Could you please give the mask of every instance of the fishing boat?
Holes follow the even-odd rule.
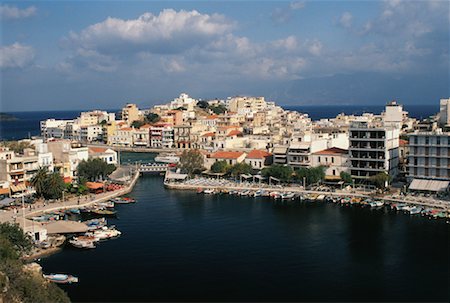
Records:
[[[371,201],[373,202],[369,202],[370,207],[373,208],[380,207],[384,205],[384,202],[380,201]]]
[[[250,190],[245,190],[240,192],[240,196],[248,196],[250,194]]]
[[[260,189],[256,191],[255,191],[253,195],[255,197],[259,197],[263,195],[264,191]]]
[[[73,214],[80,214],[80,212],[81,214],[80,209],[74,208],[70,209],[69,208],[69,212]]]
[[[422,209],[418,207],[412,207],[409,211],[410,214],[413,215],[421,213]]]
[[[114,208],[115,204],[113,201],[109,201],[105,202],[101,202],[97,204],[98,206],[106,208]]]
[[[214,193],[214,189],[206,189],[202,192],[205,194],[213,194]]]
[[[291,192],[289,192],[281,194],[281,199],[286,200],[292,200],[295,196],[295,194]]]
[[[44,273],[43,277],[47,280],[56,283],[62,284],[66,284],[77,283],[78,281],[78,277],[72,276],[73,275],[61,274],[53,274],[45,275]]]
[[[94,241],[88,240],[83,240],[76,238],[69,240],[69,243],[73,245],[73,246],[77,248],[88,249],[93,249],[95,248]]]
[[[321,194],[317,196],[316,200],[323,201],[325,199],[325,195]]]
[[[107,222],[105,218],[95,218],[97,219],[93,219],[82,222],[85,223],[88,227],[88,229],[89,231],[101,228],[104,226],[106,226]]]
[[[104,209],[94,209],[90,211],[92,212],[91,213],[103,216],[112,216],[116,215],[117,211]]]
[[[92,236],[98,239],[99,240],[106,240],[108,239],[115,238],[121,235],[121,232],[118,230],[113,226],[109,227],[104,227],[101,229],[95,231],[91,234],[89,234],[92,238]]]

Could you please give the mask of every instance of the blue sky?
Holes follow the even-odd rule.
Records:
[[[184,91],[197,98],[223,98],[234,95],[263,95],[281,104],[291,105],[346,104],[383,104],[393,99],[405,104],[436,104],[440,98],[449,97],[449,48],[450,14],[448,1],[389,1],[191,1],[165,2],[147,1],[27,1],[1,2],[0,10],[1,26],[0,64],[1,72],[1,111],[85,109],[96,108],[116,108],[127,102],[135,102],[144,107],[170,100]]]

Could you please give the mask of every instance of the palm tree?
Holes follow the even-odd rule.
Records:
[[[58,199],[62,197],[62,192],[65,188],[64,180],[63,179],[59,173],[55,172],[47,176],[46,182],[45,183],[46,189],[44,194],[46,199]]]
[[[36,196],[39,198],[43,196],[45,192],[46,188],[46,180],[48,176],[48,172],[47,168],[40,168],[32,178],[30,181],[31,184],[34,188],[36,192]]]

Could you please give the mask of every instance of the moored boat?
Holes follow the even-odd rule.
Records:
[[[47,280],[56,283],[64,284],[77,283],[78,281],[78,277],[72,276],[73,275],[61,274],[53,274],[45,275],[44,273],[43,277]]]

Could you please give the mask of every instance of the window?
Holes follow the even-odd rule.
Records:
[[[321,157],[319,155],[318,160],[319,164],[321,161]]]
[[[439,145],[441,144],[440,140],[441,142],[439,135],[436,139],[436,144]]]
[[[336,175],[336,171],[333,169],[332,173],[334,177]]]
[[[334,163],[334,157],[331,157],[331,162]]]

